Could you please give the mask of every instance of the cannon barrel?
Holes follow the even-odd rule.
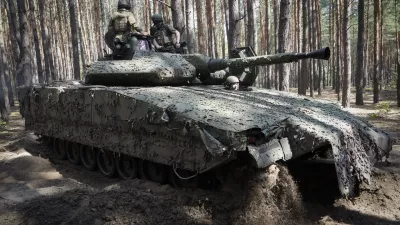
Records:
[[[281,53],[269,55],[257,56],[244,58],[226,59],[212,59],[208,62],[208,66],[209,72],[213,72],[224,69],[229,68],[243,68],[253,66],[267,65],[285,63],[296,62],[301,59],[308,59],[308,58],[329,60],[330,56],[330,51],[329,47],[325,47],[315,51],[303,53]]]

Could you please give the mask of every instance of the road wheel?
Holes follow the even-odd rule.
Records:
[[[84,167],[92,171],[96,169],[96,149],[90,146],[82,145],[80,147],[80,159]]]
[[[134,157],[123,154],[121,154],[117,157],[116,158],[115,156],[116,160],[117,171],[120,177],[126,180],[133,179],[137,177],[138,173],[138,160]]]
[[[80,144],[73,142],[67,142],[67,157],[69,160],[70,161],[76,165],[79,165],[80,163]]]
[[[105,150],[99,149],[101,150],[97,151],[97,162],[99,169],[104,176],[109,177],[115,177],[116,173],[116,161],[114,156],[112,152]]]
[[[141,176],[146,179],[157,183],[164,184],[167,182],[168,178],[168,166],[161,164],[145,160],[141,160],[140,162]]]
[[[58,159],[65,160],[66,158],[66,141],[56,138],[58,139],[54,139],[53,146],[54,152]]]

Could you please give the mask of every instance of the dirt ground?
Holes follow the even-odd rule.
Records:
[[[244,182],[246,188],[222,191],[174,189],[168,185],[161,185],[139,179],[127,181],[105,178],[98,172],[87,171],[67,161],[56,160],[50,147],[39,142],[37,137],[30,132],[24,130],[24,122],[19,113],[18,108],[14,106],[9,125],[0,125],[0,224],[8,225],[15,224],[183,224],[390,224],[400,224],[400,148],[398,140],[387,161],[378,163],[373,174],[373,184],[362,187],[360,195],[352,199],[335,198],[333,202],[325,199],[303,200],[296,182],[285,167],[278,165],[278,183],[273,189],[267,188],[267,182],[262,173],[248,173]],[[400,110],[395,107],[395,91],[385,91],[381,92],[381,100],[389,102],[386,106],[382,103],[379,110],[371,103],[372,93],[367,90],[365,105],[361,107],[352,106],[349,111],[367,120],[386,131],[396,140],[400,137]],[[325,90],[321,98],[336,100],[336,95],[330,90]]]

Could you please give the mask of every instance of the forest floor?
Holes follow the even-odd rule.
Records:
[[[245,192],[239,194],[226,191],[215,192],[207,190],[179,190],[166,185],[161,185],[139,179],[128,181],[106,178],[98,172],[87,171],[67,161],[57,160],[48,146],[39,142],[36,136],[29,131],[24,131],[24,122],[17,107],[13,107],[10,124],[0,126],[0,225],[21,224],[190,224],[395,224],[400,224],[400,140],[400,111],[396,106],[396,91],[381,91],[381,101],[388,102],[379,104],[378,108],[372,102],[372,92],[366,91],[364,106],[355,106],[353,98],[350,111],[388,132],[397,141],[387,161],[377,163],[373,173],[373,184],[362,188],[359,196],[351,199],[336,198],[332,201],[305,201],[301,199],[294,181],[285,168],[280,167],[279,183],[274,190],[266,190],[260,179],[255,179]],[[325,90],[322,96],[315,97],[336,101],[336,96],[332,90]]]

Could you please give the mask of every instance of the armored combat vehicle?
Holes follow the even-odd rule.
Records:
[[[310,98],[291,93],[252,87],[257,75],[257,66],[295,62],[302,59],[328,59],[330,55],[329,47],[309,53],[284,53],[272,55],[256,56],[250,47],[235,49],[230,59],[215,59],[199,54],[175,54],[144,51],[128,60],[103,60],[95,62],[85,70],[85,81],[60,81],[47,85],[39,84],[19,89],[20,112],[25,119],[26,128],[50,140],[57,156],[92,170],[97,168],[107,177],[119,176],[125,179],[142,178],[161,183],[169,182],[178,186],[197,186],[202,175],[206,174],[218,181],[218,173],[223,166],[236,163],[243,164],[262,169],[278,162],[319,159],[330,160],[334,163],[340,192],[344,195],[352,194],[359,183],[370,181],[371,171],[375,162],[382,159],[392,148],[391,140],[386,133],[345,111],[335,103]]]

